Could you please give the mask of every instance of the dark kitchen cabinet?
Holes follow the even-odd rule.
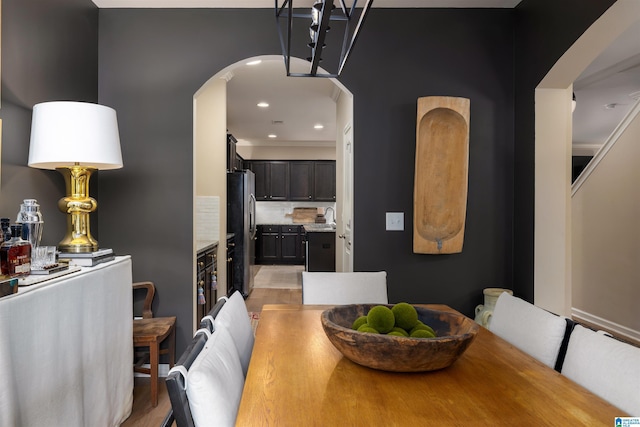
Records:
[[[268,162],[252,161],[247,161],[246,163],[247,169],[249,169],[254,173],[255,177],[255,194],[256,200],[268,200],[268,196],[270,192],[268,185],[268,171],[267,173]]]
[[[256,240],[257,245],[256,260],[256,264],[289,264],[300,265],[304,264],[304,236],[302,226],[296,225],[258,225]]]
[[[237,153],[236,152],[235,160],[235,164],[234,166],[235,170],[241,170],[245,169],[244,166],[244,159]]]
[[[275,162],[269,162],[268,173],[269,187],[270,193],[269,200],[288,200],[289,194],[289,183],[288,179],[289,175],[289,166],[288,162]]]
[[[255,173],[255,184],[256,200],[261,201],[285,201],[289,199],[289,162],[283,161],[248,161],[249,168]]]
[[[236,290],[234,287],[233,261],[235,251],[235,236],[236,235],[232,234],[227,237],[226,249],[227,249],[226,267],[227,271],[227,295],[229,296]]]
[[[280,226],[280,232],[281,258],[283,262],[292,263],[299,263],[301,258],[300,247],[301,232],[299,226]]]
[[[244,160],[241,155],[237,154],[237,141],[232,134],[227,134],[227,171],[231,172],[245,169]]]
[[[258,225],[257,229],[256,240],[257,247],[256,248],[256,262],[264,264],[275,263],[281,258],[280,233],[278,225]]]
[[[302,201],[308,201],[313,199],[313,179],[314,163],[310,161],[291,161],[289,169],[290,196],[289,200]]]
[[[336,161],[316,161],[314,165],[314,173],[313,177],[314,191],[314,200],[319,201],[336,201]]]
[[[256,200],[261,201],[329,201],[334,202],[336,198],[336,162],[331,160],[309,161],[273,161],[252,160],[244,162],[246,167],[255,173],[256,193]]]
[[[197,319],[199,320],[211,310],[217,299],[217,256],[218,244],[214,245],[204,249],[197,254],[196,269],[197,273],[196,294]]]
[[[237,170],[237,153],[236,149],[237,141],[232,134],[227,134],[227,171],[232,171]]]

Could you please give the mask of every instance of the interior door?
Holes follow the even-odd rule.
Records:
[[[347,272],[353,272],[353,248],[352,244],[353,238],[353,133],[351,125],[349,124],[345,127],[344,134],[344,149],[343,196],[342,215],[341,213],[343,228],[342,232],[338,236],[338,241],[342,241],[342,271]]]

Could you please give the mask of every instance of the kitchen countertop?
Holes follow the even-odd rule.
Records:
[[[314,222],[302,223],[298,222],[286,221],[274,221],[270,222],[264,222],[256,224],[259,226],[272,225],[285,225],[300,226],[311,225],[315,224]],[[325,225],[323,224],[317,224],[320,225]]]
[[[305,232],[309,233],[314,232],[324,232],[322,233],[331,232],[335,232],[336,230],[336,225],[334,224],[312,223],[314,224],[304,224],[304,228]]]
[[[200,253],[210,249],[215,245],[219,243],[219,241],[217,240],[196,240],[196,247],[197,253]]]
[[[285,225],[302,226],[306,232],[336,232],[336,224],[330,223],[304,223],[282,222],[270,222],[268,223],[261,223],[256,225],[262,226],[281,225]]]
[[[276,221],[259,223],[256,225],[304,225],[308,223],[294,223],[293,221],[289,220],[285,220],[281,221]]]
[[[215,245],[219,244],[219,240],[200,240],[196,239],[196,247],[197,253],[200,253],[210,249]],[[231,238],[235,237],[235,233],[227,233],[225,237],[225,241]]]

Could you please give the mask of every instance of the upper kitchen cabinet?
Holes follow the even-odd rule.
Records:
[[[228,172],[236,170],[236,161],[237,153],[236,149],[237,141],[232,134],[227,134],[227,170]]]
[[[238,170],[242,170],[244,161],[242,157],[237,153],[237,141],[235,137],[231,134],[227,134],[227,171],[232,172]]]
[[[313,200],[313,191],[314,163],[310,161],[291,161],[289,166],[290,170],[290,200],[299,201],[308,201]]]
[[[253,171],[255,175],[255,190],[256,200],[261,201],[285,201],[289,199],[289,162],[283,161],[248,161],[249,169]]]
[[[319,201],[336,201],[336,161],[316,161],[314,165],[314,173],[313,177],[314,189],[314,200]]]
[[[247,168],[252,170],[255,174],[256,192],[257,201],[274,201],[278,200],[303,201],[327,201],[336,202],[336,162],[331,160],[307,161],[273,161],[251,160],[245,162]]]

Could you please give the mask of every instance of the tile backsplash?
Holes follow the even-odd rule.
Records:
[[[294,202],[290,201],[284,202],[275,202],[271,201],[267,202],[262,202],[258,201],[256,204],[256,220],[257,224],[292,224],[293,220],[292,216],[293,212],[293,208],[298,207],[331,207],[335,210],[335,202]],[[331,214],[329,214],[329,222],[333,219]]]
[[[196,240],[209,241],[219,241],[220,207],[220,196],[196,196],[195,219],[195,226]]]
[[[220,196],[197,196],[195,204],[195,226],[196,240],[201,241],[220,241],[219,231],[220,217]],[[315,207],[331,207],[335,210],[335,202],[262,202],[258,201],[256,204],[256,220],[257,224],[292,224],[293,220],[292,216],[294,207],[304,207],[308,208]],[[327,218],[328,221],[335,221],[331,212]]]

